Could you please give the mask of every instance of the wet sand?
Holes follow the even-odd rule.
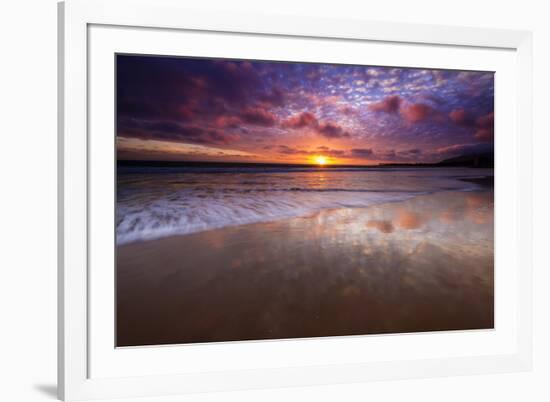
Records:
[[[117,247],[117,346],[292,338],[447,330],[484,329],[493,328],[493,192],[487,189],[479,192],[450,192],[421,196],[405,201],[364,208],[326,210],[310,216],[265,223],[244,225],[125,245]]]

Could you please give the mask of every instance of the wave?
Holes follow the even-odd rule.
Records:
[[[325,189],[319,190],[301,189],[293,190],[289,196],[281,195],[280,191],[262,191],[247,195],[241,191],[235,197],[229,192],[220,191],[212,193],[182,191],[169,197],[158,198],[145,203],[118,203],[117,208],[117,244],[124,244],[137,241],[150,240],[173,235],[187,234],[230,226],[272,221],[287,218],[311,215],[324,209],[343,208],[358,208],[380,203],[405,200],[426,192],[408,192],[368,191],[341,189],[333,190]]]
[[[141,173],[117,174],[117,220],[116,225],[117,243],[122,244],[174,235],[187,234],[230,226],[271,221],[287,218],[310,215],[324,209],[369,207],[373,204],[405,200],[418,195],[450,190],[467,191],[480,188],[476,183],[460,180],[466,178],[492,174],[492,171],[451,170],[447,169],[408,171],[348,171],[298,172],[279,174],[272,170],[268,173],[241,173],[232,168],[232,174],[197,174],[197,168],[191,173],[180,172],[183,168],[173,168],[169,173]]]

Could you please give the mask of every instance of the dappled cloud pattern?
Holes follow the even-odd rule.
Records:
[[[494,134],[493,72],[451,71],[423,69],[241,60],[117,55],[117,143],[119,159],[191,160],[305,163],[304,155],[324,153],[331,163],[350,164],[374,164],[382,162],[435,162],[457,155],[492,151]],[[162,142],[165,153],[159,153],[150,141]],[[201,145],[204,152],[199,152],[195,145]]]

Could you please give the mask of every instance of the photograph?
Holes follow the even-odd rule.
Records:
[[[259,60],[115,53],[115,133],[111,134],[116,151],[115,232],[115,347],[397,334],[442,331],[494,330],[494,72],[394,66],[336,64],[274,60]]]

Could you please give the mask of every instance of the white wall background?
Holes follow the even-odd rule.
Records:
[[[56,0],[13,0],[0,5],[0,270],[0,400],[34,402],[54,399],[56,378],[56,45]],[[550,88],[550,24],[546,1],[538,0],[462,0],[453,2],[440,0],[376,0],[323,0],[219,1],[201,0],[200,5],[216,10],[229,9],[247,11],[375,20],[523,29],[533,30],[535,42],[535,101],[534,114],[535,154],[535,360],[533,373],[420,380],[196,395],[158,399],[184,402],[313,400],[432,401],[499,400],[550,401],[550,315],[547,309],[550,305],[550,259],[546,253],[548,235],[545,229],[550,222],[547,207],[550,203],[547,177],[550,146],[548,124],[549,119],[547,93]],[[197,0],[181,0],[194,6]]]

